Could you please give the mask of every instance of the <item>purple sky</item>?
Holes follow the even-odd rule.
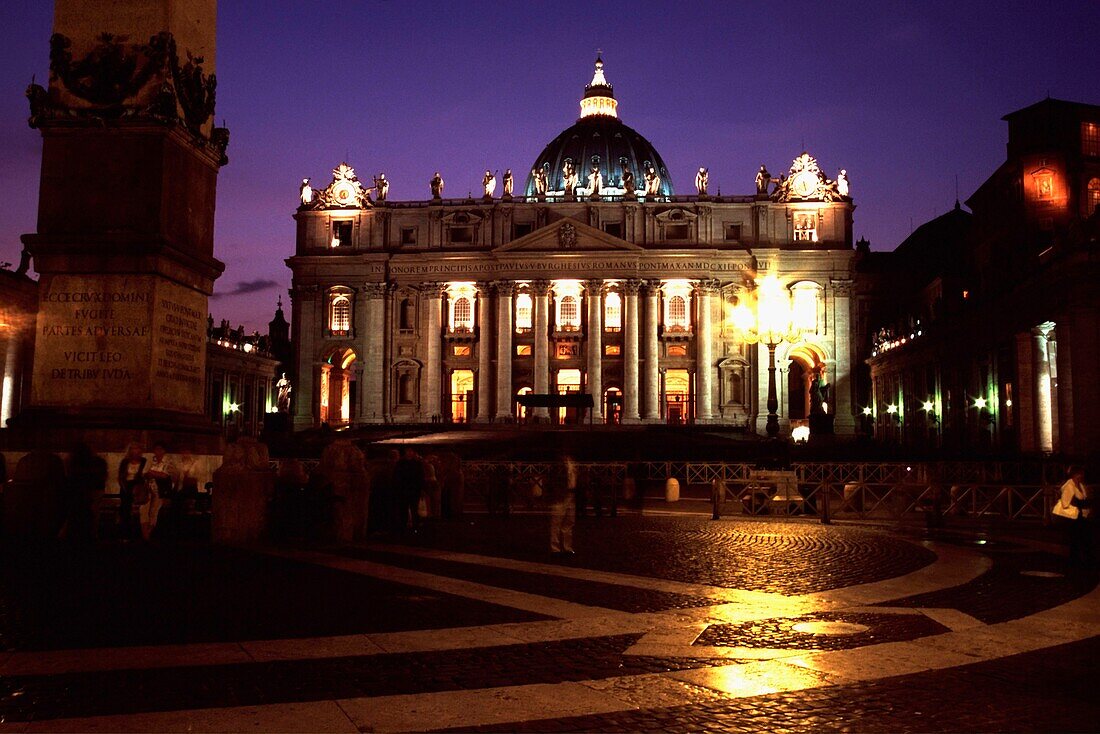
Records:
[[[600,47],[626,123],[648,137],[665,159],[679,192],[689,193],[696,168],[709,166],[711,185],[727,194],[748,194],[759,163],[784,173],[804,145],[830,175],[846,167],[856,203],[855,235],[869,238],[875,249],[893,249],[916,226],[953,205],[956,174],[963,200],[1002,162],[1007,131],[1000,116],[1047,96],[1100,104],[1100,55],[1094,36],[1100,25],[1100,5],[1092,0],[1014,2],[667,2],[431,2],[427,0],[364,0],[336,3],[278,0],[230,0],[219,4],[217,116],[231,129],[230,164],[220,173],[215,254],[227,265],[210,306],[215,318],[265,329],[278,295],[290,285],[284,258],[292,254],[297,183],[306,175],[322,186],[344,157],[364,177],[386,171],[393,199],[427,198],[429,177],[439,168],[453,196],[477,189],[484,168],[517,170],[518,185],[545,144],[577,117],[579,99]],[[35,230],[40,135],[27,127],[24,90],[32,74],[47,78],[52,2],[4,3],[0,16],[0,260],[18,261],[19,234]]]

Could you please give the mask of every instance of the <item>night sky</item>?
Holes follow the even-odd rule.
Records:
[[[218,11],[218,118],[231,128],[230,164],[220,173],[215,254],[227,265],[210,305],[213,316],[263,330],[291,277],[282,260],[293,253],[297,185],[305,175],[323,188],[336,164],[346,158],[364,180],[382,170],[391,181],[390,199],[427,199],[429,178],[439,169],[451,197],[477,191],[483,170],[513,168],[518,188],[542,147],[574,120],[599,47],[624,121],[649,139],[665,159],[679,193],[693,193],[694,170],[708,165],[712,189],[728,194],[750,194],[755,170],[762,162],[777,176],[805,146],[831,177],[847,168],[855,201],[855,237],[867,237],[875,249],[892,249],[917,225],[954,205],[956,175],[963,200],[1003,161],[1007,130],[1001,116],[1047,96],[1100,104],[1100,4],[1091,0],[1015,2],[828,3],[814,2],[494,2],[222,0]],[[52,2],[3,2],[0,20],[0,259],[18,263],[20,235],[35,229],[40,148],[39,132],[27,128],[24,90],[32,75],[47,79]]]

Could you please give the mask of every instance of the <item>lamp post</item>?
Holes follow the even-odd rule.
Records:
[[[775,354],[777,346],[785,341],[793,343],[799,339],[799,333],[793,326],[789,294],[775,275],[768,275],[756,282],[754,294],[756,305],[755,311],[747,303],[740,303],[733,310],[733,325],[743,336],[747,343],[763,343],[768,348],[768,385],[766,434],[773,439],[778,438],[779,428]]]

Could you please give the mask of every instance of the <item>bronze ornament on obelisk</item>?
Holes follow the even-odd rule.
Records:
[[[40,275],[31,405],[12,425],[68,432],[73,439],[97,431],[128,430],[149,441],[181,432],[213,435],[209,421],[203,419],[207,300],[224,265],[212,256],[216,185],[218,169],[226,163],[227,130],[214,126],[216,0],[115,0],[109,3],[56,0],[48,88],[33,84],[26,90],[31,110],[30,125],[42,132],[43,148],[37,233],[22,237]]]

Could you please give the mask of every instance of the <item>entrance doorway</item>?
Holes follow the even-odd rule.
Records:
[[[557,393],[563,395],[581,392],[581,371],[577,369],[559,369],[557,373]],[[571,424],[576,424],[580,422],[576,408],[557,408],[557,421],[558,425]]]
[[[692,410],[690,379],[690,373],[685,369],[668,369],[665,375],[665,386],[666,414],[667,422],[672,425],[680,425],[690,422]]]
[[[528,410],[526,406],[518,402],[515,403],[516,417],[517,421],[521,423],[525,423],[528,415]],[[517,398],[532,393],[532,387],[526,386],[519,389],[516,394]]]
[[[615,387],[610,387],[605,391],[604,398],[603,412],[606,424],[621,424],[623,398],[621,391]]]
[[[452,371],[451,380],[451,421],[455,423],[468,423],[472,415],[472,409],[474,397],[474,374],[472,370],[458,369]]]
[[[355,363],[357,359],[356,353],[351,348],[341,348],[330,353],[322,366],[320,378],[320,393],[319,420],[322,424],[327,423],[333,427],[346,427],[354,421],[357,402],[357,386]]]

